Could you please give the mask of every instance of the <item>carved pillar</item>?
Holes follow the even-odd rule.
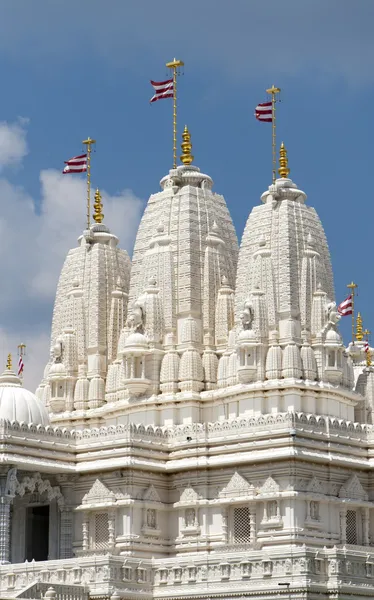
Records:
[[[249,508],[250,529],[250,542],[253,546],[256,540],[256,506],[255,504],[251,505],[250,503]]]
[[[347,510],[345,507],[340,509],[340,534],[341,544],[345,544],[346,542],[346,514]]]
[[[109,532],[108,541],[110,546],[114,546],[115,542],[115,512],[113,511],[109,511],[108,520],[108,534]]]
[[[0,510],[0,564],[9,563],[10,555],[10,538],[9,534],[10,530],[10,507],[12,500],[12,498],[4,496],[1,497]]]
[[[59,559],[73,558],[72,541],[72,537],[73,517],[72,512],[69,508],[64,508],[60,514],[60,554]]]
[[[17,475],[17,468],[10,468],[7,472],[0,475],[0,554],[0,564],[9,563],[10,559],[10,510],[11,504],[16,493],[16,489],[18,484]]]
[[[221,507],[222,523],[222,538],[223,542],[227,544],[228,542],[228,510],[226,506]]]
[[[85,512],[83,515],[82,536],[82,548],[84,551],[89,549],[89,514]]]
[[[362,517],[362,533],[363,533],[362,537],[362,541],[364,546],[368,546],[370,545],[369,532],[369,509],[367,508],[363,508],[361,513]]]

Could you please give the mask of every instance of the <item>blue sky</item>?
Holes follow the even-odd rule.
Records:
[[[143,204],[172,165],[171,100],[148,105],[152,90],[148,79],[162,79],[166,73],[165,62],[176,56],[185,62],[184,75],[179,78],[179,131],[187,123],[191,131],[195,164],[214,178],[216,191],[225,195],[240,239],[249,212],[271,181],[271,125],[258,123],[253,117],[254,106],[265,99],[264,89],[274,83],[282,88],[282,101],[278,111],[278,139],[287,145],[292,178],[308,195],[308,202],[316,208],[324,225],[332,255],[337,301],[346,297],[346,285],[352,278],[360,285],[357,303],[363,314],[364,324],[374,330],[374,317],[370,311],[374,287],[371,271],[371,243],[373,232],[373,193],[371,184],[373,145],[374,39],[372,35],[374,4],[372,0],[255,1],[243,0],[191,0],[186,4],[162,0],[78,0],[1,2],[0,45],[2,152],[0,143],[0,228],[3,265],[0,275],[7,282],[0,301],[0,359],[20,338],[30,347],[29,378],[25,381],[33,387],[48,356],[48,338],[54,290],[64,255],[74,244],[85,223],[84,185],[80,178],[63,182],[59,174],[63,161],[81,150],[81,140],[90,135],[98,140],[92,168],[93,184],[105,191],[108,222],[129,252]],[[349,326],[347,318],[341,327],[348,340]]]

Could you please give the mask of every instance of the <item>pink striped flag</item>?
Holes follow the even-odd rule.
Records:
[[[63,174],[74,173],[79,173],[87,171],[87,154],[82,154],[82,155],[74,157],[64,162],[66,166],[64,167]]]
[[[160,99],[168,98],[172,98],[174,96],[174,92],[173,79],[170,79],[162,82],[156,82],[151,80],[150,82],[153,87],[155,91],[154,96],[150,100],[150,104]]]
[[[342,302],[341,302],[337,308],[338,312],[341,316],[345,316],[352,315],[352,295],[350,295]]]
[[[261,103],[256,106],[255,112],[255,116],[257,120],[265,122],[272,122],[272,102],[270,101],[271,102]]]
[[[368,353],[369,351],[369,342],[366,340],[364,343],[364,349],[365,353]]]

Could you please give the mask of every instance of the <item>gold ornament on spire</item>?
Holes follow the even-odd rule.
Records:
[[[192,148],[191,139],[191,135],[186,125],[185,127],[182,135],[183,141],[181,145],[182,151],[183,152],[180,158],[181,162],[185,165],[189,165],[193,162],[194,158],[194,157],[191,153]]]
[[[287,151],[285,147],[283,141],[280,148],[280,151],[279,166],[278,172],[281,178],[287,178],[290,172],[290,170],[288,167],[288,162]]]
[[[371,333],[372,332],[367,329],[366,328],[363,332],[363,336],[365,336],[366,337],[367,347],[365,351],[366,353],[366,365],[367,367],[371,367],[372,365],[372,354],[370,348],[369,341],[369,337]]]
[[[12,355],[9,353],[7,357],[6,369],[10,371],[12,370]]]
[[[99,189],[97,189],[95,193],[94,212],[93,218],[96,223],[100,223],[102,222],[104,218],[104,214],[102,213],[103,205],[101,201],[101,195]]]
[[[357,315],[356,326],[356,339],[357,341],[361,341],[364,339],[363,328],[362,318],[360,313],[359,311]]]

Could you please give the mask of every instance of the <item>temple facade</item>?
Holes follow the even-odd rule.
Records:
[[[213,180],[193,165],[189,132],[185,129],[181,165],[162,178],[160,191],[150,196],[137,233],[132,261],[103,221],[101,197],[97,191],[93,226],[83,232],[76,247],[68,252],[58,283],[52,322],[50,354],[36,395],[24,389],[9,363],[0,379],[1,494],[0,513],[0,597],[84,600],[88,597],[126,599],[186,598],[325,599],[371,598],[374,594],[374,428],[373,424],[374,372],[359,328],[356,341],[345,348],[340,331],[329,250],[321,221],[302,190],[290,179],[286,149],[281,146],[279,175],[250,212],[240,247],[226,202],[213,188]]]

